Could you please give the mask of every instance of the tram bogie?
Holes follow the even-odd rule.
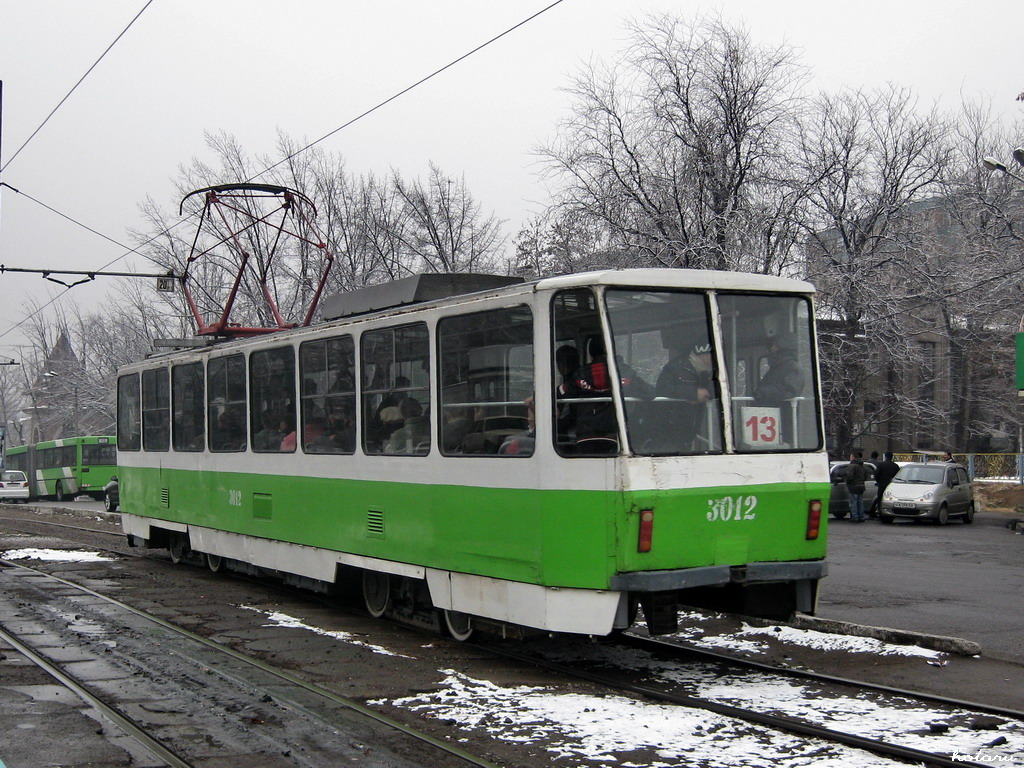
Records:
[[[355,574],[369,613],[448,632],[461,640],[475,631],[605,634],[630,626],[640,608],[652,633],[672,632],[679,608],[691,604],[773,617],[813,609],[817,583],[824,573],[828,465],[823,443],[810,285],[768,276],[676,270],[627,270],[560,277],[387,308],[379,289],[371,302],[339,302],[335,306],[372,306],[374,311],[295,330],[156,356],[118,372],[118,433],[122,522],[131,541],[169,548],[173,560],[189,560],[199,552],[210,569],[255,568],[303,585],[334,585]]]

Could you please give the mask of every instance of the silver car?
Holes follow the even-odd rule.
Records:
[[[943,526],[950,517],[960,517],[965,524],[972,523],[975,513],[975,503],[972,483],[966,468],[957,464],[938,462],[909,464],[902,466],[884,493],[880,505],[880,520],[885,523],[891,523],[896,519],[931,519]]]
[[[849,495],[846,483],[849,461],[830,463],[830,481],[832,485],[828,511],[835,518],[840,519],[846,517],[850,512]],[[865,471],[865,490],[862,498],[865,516],[871,508],[876,496],[875,465],[868,461],[863,462]]]

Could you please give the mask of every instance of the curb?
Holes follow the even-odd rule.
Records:
[[[841,634],[871,638],[902,645],[912,645],[941,652],[965,656],[979,656],[982,652],[981,646],[975,642],[959,638],[925,634],[890,628],[866,626],[838,620],[826,619],[798,613],[790,625],[803,629],[810,629],[833,634]]]
[[[110,522],[119,523],[121,519],[120,512],[109,513],[104,510],[88,510],[65,507],[53,507],[52,510],[57,512],[64,513],[72,516],[98,518]]]
[[[29,502],[29,503],[15,506],[11,504],[14,509],[29,509],[37,513],[44,513],[53,512],[65,514],[72,516],[97,518],[108,522],[119,523],[121,519],[120,512],[107,512],[101,509],[85,509],[80,507],[66,506],[53,506],[41,507]],[[7,506],[8,502],[4,502],[0,501],[0,506]]]

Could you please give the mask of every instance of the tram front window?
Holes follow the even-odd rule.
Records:
[[[631,290],[609,290],[606,294],[608,317],[614,338],[616,365],[629,385],[622,388],[626,425],[632,452],[639,455],[677,455],[715,453],[722,451],[721,420],[707,299],[703,293]]]
[[[803,297],[771,295],[720,294],[717,299],[730,391],[734,442],[738,451],[755,451],[817,450],[821,444],[814,372],[816,368],[812,344],[810,303]]]

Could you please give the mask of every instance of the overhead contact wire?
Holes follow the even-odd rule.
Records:
[[[1,174],[20,153],[32,140],[96,67],[135,23],[152,3],[154,0],[147,0],[145,5],[89,68],[32,133],[5,164],[0,167]]]

